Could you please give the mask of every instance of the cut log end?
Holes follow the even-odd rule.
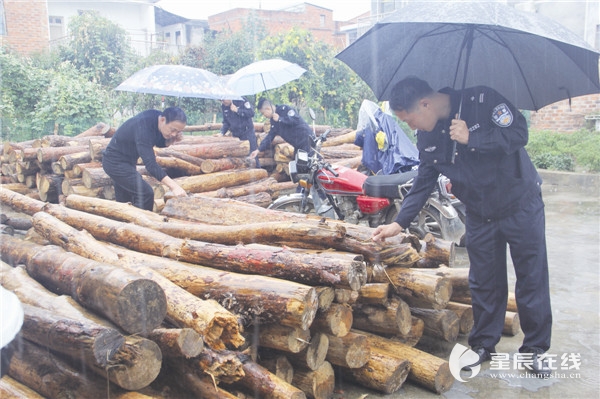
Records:
[[[433,388],[436,393],[441,394],[449,390],[452,386],[454,382],[454,378],[451,373],[449,368],[449,364],[445,361],[439,368],[434,380]]]
[[[165,293],[157,283],[148,279],[139,279],[130,282],[121,292],[117,300],[117,304],[119,324],[129,333],[137,333],[145,336],[162,323],[167,313],[167,302]]]

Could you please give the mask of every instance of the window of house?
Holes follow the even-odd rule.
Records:
[[[320,15],[320,26],[323,27],[325,26],[326,19],[325,15]]]
[[[175,44],[178,46],[182,44],[181,41],[181,31],[176,31],[175,34]]]
[[[49,16],[49,24],[50,36],[50,40],[54,40],[62,38],[64,35],[64,17],[58,16]]]

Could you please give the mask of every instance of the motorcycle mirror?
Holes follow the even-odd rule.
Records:
[[[316,117],[314,110],[311,108],[309,108],[308,111],[310,116],[313,121],[317,118]]]

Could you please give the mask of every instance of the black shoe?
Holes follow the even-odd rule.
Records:
[[[552,374],[552,370],[549,366],[549,362],[542,350],[532,352],[532,365],[531,363],[532,372],[540,378],[548,378]]]
[[[473,368],[491,359],[491,355],[489,351],[485,348],[483,347],[473,347],[472,349],[478,356],[479,357],[477,361],[469,365],[464,366],[463,365],[462,370],[469,371]]]

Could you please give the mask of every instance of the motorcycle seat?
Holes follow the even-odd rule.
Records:
[[[407,182],[417,176],[417,170],[402,173],[387,175],[376,175],[367,177],[363,185],[363,191],[367,196],[375,197],[397,199],[401,198],[399,187]]]

